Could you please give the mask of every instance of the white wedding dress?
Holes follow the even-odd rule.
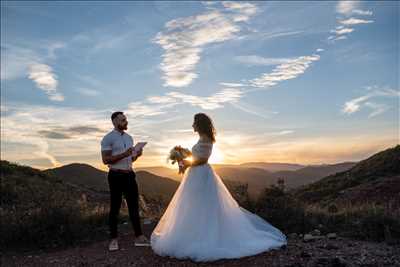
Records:
[[[161,256],[169,256],[181,259],[191,259],[195,261],[211,261],[221,259],[238,258],[257,254],[272,249],[276,249],[287,244],[286,236],[279,230],[258,216],[240,207],[231,195],[219,177],[208,163],[200,166],[189,167],[166,210],[151,236],[151,245],[154,252]],[[212,144],[199,141],[192,149],[193,158],[209,158],[212,150]]]

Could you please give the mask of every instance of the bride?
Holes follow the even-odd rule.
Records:
[[[185,161],[185,167],[189,167],[171,201],[151,236],[151,246],[155,253],[161,256],[169,256],[181,259],[189,258],[195,261],[209,261],[221,259],[238,258],[257,254],[272,249],[277,249],[287,244],[286,236],[279,230],[258,216],[240,207],[226,188],[221,179],[207,162],[211,154],[213,145],[215,141],[215,131],[212,121],[206,114],[199,113],[194,116],[193,130],[199,134],[199,139],[192,149],[193,159],[191,163]]]

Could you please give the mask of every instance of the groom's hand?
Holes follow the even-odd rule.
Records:
[[[143,151],[142,149],[134,153],[134,156],[133,154],[132,158],[133,163],[135,161],[142,155]]]
[[[141,149],[137,152],[137,156],[135,157],[140,157],[142,155],[143,151],[143,149]]]
[[[127,157],[132,155],[133,149],[131,146],[130,148],[129,148],[124,152],[124,156]]]

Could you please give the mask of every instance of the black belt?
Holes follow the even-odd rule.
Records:
[[[110,169],[110,171],[115,172],[129,174],[127,173],[132,173],[133,171],[134,170],[129,170],[115,169]]]

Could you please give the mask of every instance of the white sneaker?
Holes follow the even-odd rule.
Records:
[[[115,251],[119,249],[118,242],[118,240],[116,239],[112,239],[110,243],[109,244],[109,251]]]

